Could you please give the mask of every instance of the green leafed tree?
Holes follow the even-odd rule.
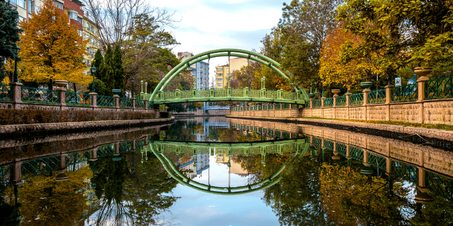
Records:
[[[123,66],[122,58],[122,54],[119,45],[116,45],[115,48],[113,55],[113,63],[112,67],[114,71],[113,77],[114,87],[116,89],[121,89],[121,96],[124,96],[124,90],[125,74]]]
[[[18,20],[19,16],[17,11],[12,9],[10,5],[6,2],[0,1],[0,83],[6,75],[4,72],[4,64],[5,60],[9,58],[17,60],[20,60],[19,56],[13,53],[12,49],[20,39],[18,34],[24,30],[19,28],[18,27]]]
[[[101,63],[101,67],[99,73],[99,77],[98,77],[105,85],[107,89],[107,91],[106,95],[113,95],[112,91],[111,90],[115,88],[114,77],[113,56],[113,52],[109,44],[108,46],[104,56],[104,61],[102,65]]]

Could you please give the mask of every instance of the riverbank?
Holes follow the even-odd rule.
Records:
[[[295,123],[328,127],[356,131],[371,134],[377,134],[389,137],[399,138],[403,135],[410,135],[412,136],[411,140],[417,140],[427,138],[429,138],[431,143],[440,140],[453,142],[453,131],[438,129],[425,128],[386,124],[378,124],[359,122],[343,121],[337,120],[302,118],[290,118],[268,117],[246,116],[238,116],[228,115],[225,117],[234,118],[253,119],[257,120],[274,121]],[[453,148],[451,144],[449,148]]]
[[[154,119],[119,120],[90,121],[76,122],[48,123],[30,124],[4,125],[0,125],[0,139],[7,139],[16,137],[35,136],[46,136],[56,134],[65,134],[79,132],[84,132],[106,130],[118,129],[136,127],[143,127],[163,124],[171,122],[174,120],[174,116],[170,118]]]

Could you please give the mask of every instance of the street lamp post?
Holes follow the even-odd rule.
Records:
[[[17,60],[20,49],[16,44],[12,49],[14,54],[16,55],[15,59],[15,63],[14,78],[14,82],[17,83],[18,81],[17,63]]]
[[[93,77],[92,90],[94,93],[95,91],[95,79],[96,67],[94,66],[92,67],[91,68],[91,72]]]
[[[131,80],[132,84],[132,91],[131,89],[132,93],[132,98],[134,98],[134,82],[135,80],[132,76]]]

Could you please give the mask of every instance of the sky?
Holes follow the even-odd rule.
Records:
[[[260,42],[265,35],[270,33],[271,29],[277,25],[282,13],[283,2],[289,3],[291,0],[167,0],[165,1],[149,1],[150,5],[161,9],[165,9],[170,12],[174,12],[174,19],[179,21],[174,29],[169,29],[173,35],[180,44],[173,48],[174,53],[186,51],[196,54],[211,50],[223,48],[237,48],[247,50],[260,50],[261,46]],[[210,60],[210,75],[212,78],[215,66],[227,64],[228,58],[216,58]]]

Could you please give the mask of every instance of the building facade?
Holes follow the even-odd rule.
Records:
[[[249,60],[245,58],[234,58],[229,60],[230,70],[231,73],[234,73],[235,71],[239,71],[241,68],[246,66],[249,65]]]
[[[215,88],[218,89],[224,89],[228,87],[228,79],[230,75],[230,70],[229,65],[224,65],[222,66],[216,66],[215,75]]]
[[[90,20],[87,16],[83,16],[83,39],[85,40],[89,40],[88,44],[87,45],[86,55],[84,55],[84,60],[83,60],[87,67],[87,68],[84,73],[88,75],[90,75],[90,71],[91,63],[94,59],[94,56],[97,50],[100,49],[100,43],[99,30],[95,23]]]
[[[209,89],[209,63],[208,63],[201,61],[194,64],[189,67],[193,76],[196,81],[196,89],[199,90],[204,90]],[[181,62],[193,56],[193,54],[189,52],[178,52],[178,58],[180,58]]]

